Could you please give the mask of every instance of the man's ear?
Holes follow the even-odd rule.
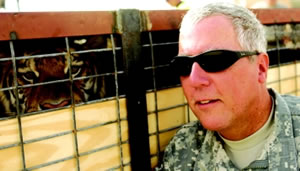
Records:
[[[269,58],[267,54],[265,53],[260,53],[257,57],[257,62],[256,60],[258,67],[258,81],[261,83],[265,83],[267,79],[267,74],[269,66]]]

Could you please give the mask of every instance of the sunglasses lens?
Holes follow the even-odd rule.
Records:
[[[205,53],[199,56],[198,55],[197,63],[207,72],[217,72],[222,71],[226,69],[236,62],[239,59],[236,53],[231,51],[226,51],[220,50],[218,51],[213,51]]]
[[[213,51],[209,51],[194,57],[187,57],[185,56],[175,57],[171,63],[172,71],[176,73],[177,75],[182,76],[186,76],[190,74],[193,63],[196,62],[201,66],[201,68],[207,72],[219,72],[224,70],[228,68],[236,62],[239,58],[238,54],[237,53],[233,51],[221,50],[215,50]]]
[[[186,76],[190,74],[191,70],[191,69],[193,62],[190,58],[186,57],[177,57],[171,62],[171,66],[172,72],[173,72],[177,75],[182,76]]]

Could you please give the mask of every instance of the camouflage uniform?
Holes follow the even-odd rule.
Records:
[[[211,171],[215,170],[220,171],[239,170],[230,160],[223,147],[223,142],[216,132],[205,130],[200,124],[198,120],[187,124],[182,127],[173,138],[165,151],[164,158],[161,167],[156,169],[159,170],[184,171],[191,170],[204,170]],[[300,98],[294,96],[284,95],[280,95],[272,90],[269,90],[270,94],[275,98],[275,130],[269,138],[260,156],[246,168],[242,170],[270,170],[275,171],[294,170],[298,170],[298,165],[300,165],[300,103]]]

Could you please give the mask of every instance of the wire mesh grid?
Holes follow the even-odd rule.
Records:
[[[20,165],[9,165],[9,160],[0,164],[2,169],[20,170],[50,169],[57,164],[65,165],[68,169],[73,168],[79,170],[92,166],[83,165],[90,155],[101,156],[96,154],[100,152],[106,153],[114,153],[113,156],[107,156],[108,159],[103,158],[93,164],[106,170],[123,170],[130,166],[128,151],[127,121],[124,103],[125,96],[120,83],[122,79],[124,72],[120,63],[122,63],[121,47],[115,43],[120,40],[119,35],[109,34],[111,35],[103,35],[106,39],[105,43],[111,45],[107,47],[76,50],[70,42],[79,40],[86,41],[90,38],[64,38],[65,48],[61,53],[47,53],[23,55],[18,54],[18,49],[15,41],[0,42],[3,44],[9,44],[9,49],[11,53],[8,57],[1,56],[1,62],[6,62],[11,63],[13,69],[12,74],[13,80],[12,84],[7,87],[2,87],[0,91],[13,94],[15,98],[15,109],[14,113],[0,118],[2,126],[8,125],[12,122],[17,122],[18,130],[13,130],[14,136],[19,135],[5,142],[4,138],[10,138],[11,131],[9,127],[1,131],[0,154],[11,156],[9,159],[19,161]],[[71,102],[47,108],[36,108],[36,110],[23,109],[22,106],[24,102],[23,97],[24,89],[33,89],[40,86],[46,86],[53,85],[60,88],[62,84],[67,84]],[[29,73],[30,68],[24,72],[28,75],[23,76],[21,62],[39,61],[35,59],[50,59],[44,65],[51,65],[51,58],[63,57],[62,56],[66,58],[64,71],[72,71],[70,72],[65,72],[66,76],[61,79],[51,78],[47,79],[42,82],[31,82],[27,84],[22,84],[20,80],[22,76],[27,81],[33,78],[32,72]],[[76,95],[76,81],[82,82],[86,87],[89,82],[84,81],[93,81],[96,79],[101,79],[100,83],[105,85],[106,95],[98,96],[92,100],[86,99],[79,101]],[[105,69],[101,71],[93,73],[84,73],[82,65],[84,61],[80,61],[73,57],[82,55],[86,58],[91,54],[95,54],[99,58],[112,58],[110,59],[102,59],[100,62],[108,61],[112,63],[104,63]],[[95,105],[94,109],[97,113],[81,112],[79,107]],[[44,116],[48,125],[27,122],[37,119],[39,122]],[[106,135],[110,140],[106,140],[104,135],[100,136],[106,130],[115,135]],[[41,129],[45,131],[36,135],[33,129]],[[104,109],[108,107],[108,111],[97,110],[100,103]],[[64,113],[71,114],[67,121],[63,118]],[[87,132],[92,133],[94,137],[86,138]],[[55,117],[48,117],[51,112],[57,113]],[[51,153],[47,148],[57,151],[59,154]],[[67,122],[63,122],[48,119],[62,119]],[[89,121],[88,116],[96,121],[84,123]],[[56,131],[51,131],[56,125],[59,127]],[[58,68],[47,68],[50,70],[54,70]],[[44,73],[38,73],[41,78]],[[68,127],[59,125],[65,123]],[[90,68],[94,64],[87,64]],[[86,118],[82,116],[82,113],[86,114]],[[73,75],[80,72],[83,74]],[[44,44],[44,46],[49,46],[49,44]],[[59,92],[49,92],[54,94]],[[54,49],[57,49],[58,43]],[[104,55],[98,55],[104,52]],[[90,115],[98,115],[98,117]],[[92,142],[84,142],[87,140]]]
[[[275,24],[270,26],[266,26],[267,33],[268,45],[270,60],[270,68],[268,76],[267,85],[281,93],[286,94],[299,95],[299,63],[298,61],[300,56],[299,52],[300,44],[300,25],[296,23],[291,23],[287,24]]]
[[[145,61],[145,68],[147,80],[147,103],[148,117],[149,133],[152,168],[156,165],[170,137],[170,132],[173,133],[183,124],[190,121],[189,109],[188,109],[180,87],[180,79],[173,75],[169,69],[169,61],[176,55],[178,48],[178,30],[172,31],[163,31],[147,32],[143,34],[142,38],[143,54]],[[173,113],[173,119],[167,119],[170,117],[170,113]],[[187,115],[183,115],[183,113],[187,113]]]

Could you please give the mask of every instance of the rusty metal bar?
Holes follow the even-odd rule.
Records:
[[[72,117],[73,125],[73,131],[72,129],[73,134],[75,150],[75,155],[74,155],[76,162],[77,170],[80,171],[80,166],[79,153],[78,140],[78,136],[77,131],[78,133],[77,124],[75,110],[75,101],[73,91],[73,83],[74,85],[73,77],[71,72],[69,72],[69,81],[71,82],[70,90],[71,100]],[[67,59],[68,67],[69,71],[73,70],[72,69],[72,61],[70,53],[69,41],[67,37],[65,39],[67,51],[69,54]]]
[[[114,65],[114,75],[115,83],[116,89],[115,87],[116,93],[116,101],[117,115],[118,131],[118,135],[119,143],[118,143],[120,150],[120,167],[121,171],[124,171],[124,163],[123,156],[124,158],[122,143],[122,138],[121,117],[119,92],[118,76],[117,61],[116,46],[114,42],[114,38],[113,34],[110,35],[112,46],[113,59]]]
[[[137,10],[119,10],[117,14],[118,30],[122,35],[122,43],[123,57],[125,66],[126,90],[126,101],[128,117],[129,143],[130,147],[131,161],[131,167],[133,171],[144,171],[151,170],[149,137],[148,130],[148,121],[146,100],[145,79],[143,59],[141,53],[142,48],[141,43],[140,12]]]
[[[160,10],[158,11],[142,11],[143,20],[144,20],[142,23],[144,32],[145,31],[170,30],[178,29],[182,18],[186,12],[186,10]],[[276,24],[274,23],[281,24],[295,22],[300,22],[300,8],[289,8],[287,9],[252,9],[252,11],[256,14],[258,18],[262,23],[263,24]]]
[[[15,35],[15,39],[25,39],[42,38],[57,37],[80,36],[85,35],[108,34],[114,33],[118,23],[115,23],[115,11],[86,11],[84,12],[36,12],[4,13],[0,13],[0,26],[1,30],[0,35],[0,40],[11,40],[11,34]],[[141,19],[140,23],[142,31],[174,30],[179,28],[181,20],[186,11],[187,10],[154,10],[152,11],[140,11],[141,15]],[[300,22],[300,8],[291,8],[287,9],[253,9],[253,11],[257,16],[260,21],[264,24],[285,23],[289,23],[293,22],[298,23]]]
[[[300,21],[300,8],[289,8],[285,9],[256,9],[252,11],[257,15],[258,19],[263,23],[261,24],[283,24],[296,22],[299,23]]]
[[[181,21],[181,20],[183,16],[186,12],[186,10],[161,10],[157,11],[141,11],[141,15],[143,20],[142,23],[143,27],[143,31],[154,31],[171,30],[175,30],[179,28]]]
[[[12,61],[13,63],[13,81],[15,86],[13,90],[16,97],[16,104],[17,118],[18,124],[19,136],[20,140],[19,145],[21,149],[22,165],[23,169],[27,168],[26,167],[26,162],[25,153],[24,142],[22,126],[21,113],[20,109],[19,95],[18,88],[17,73],[16,66],[17,66],[16,62],[15,51],[13,44],[13,41],[10,41],[10,45],[11,55],[13,59]]]
[[[13,13],[0,13],[0,26],[1,30],[0,35],[0,40],[11,40],[10,33],[16,33],[17,39],[30,39],[39,38],[62,37],[87,35],[104,34],[108,34],[113,32],[115,23],[114,22],[114,12],[108,11],[94,11],[92,12],[45,12]]]

